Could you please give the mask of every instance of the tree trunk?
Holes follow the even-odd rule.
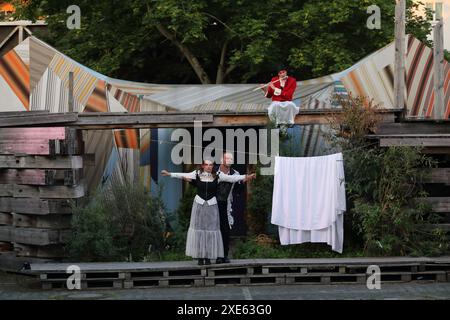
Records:
[[[229,40],[225,40],[225,41],[222,48],[220,60],[217,70],[216,83],[217,84],[221,84],[224,82],[225,74],[225,61],[227,50]]]
[[[188,61],[202,84],[211,84],[211,80],[201,65],[198,60],[191,51],[187,47],[177,40],[174,34],[173,34],[162,25],[157,25],[157,28],[160,33],[174,44],[181,51]]]
[[[236,65],[231,65],[226,68],[225,67],[226,56],[229,42],[228,38],[227,41],[226,39],[222,48],[220,61],[218,66],[216,80],[216,84],[222,84],[229,74],[235,69]]]

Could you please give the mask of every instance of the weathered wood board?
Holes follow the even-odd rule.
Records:
[[[71,200],[65,199],[48,199],[29,199],[0,197],[0,212],[9,212],[29,214],[43,215],[52,214],[72,214]]]
[[[28,198],[37,198],[60,199],[71,199],[80,198],[85,195],[85,187],[82,183],[74,186],[36,186],[13,184],[0,184],[0,197]]]
[[[91,164],[93,155],[83,156],[60,156],[60,155],[52,157],[44,156],[22,155],[23,156],[5,155],[0,155],[0,168],[35,169],[76,169],[83,168],[83,164],[89,165]]]

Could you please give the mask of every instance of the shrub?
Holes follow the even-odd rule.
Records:
[[[272,207],[273,180],[273,176],[263,175],[260,174],[260,166],[257,169],[257,178],[251,182],[251,194],[247,206],[247,217],[246,221],[250,235],[257,235],[262,233],[266,233],[268,226],[268,216],[271,211]]]
[[[329,137],[332,147],[341,150],[344,154],[344,162],[346,179],[347,205],[347,226],[351,225],[361,238],[365,254],[394,255],[413,255],[443,254],[448,248],[444,232],[438,230],[432,232],[426,231],[425,226],[430,223],[437,223],[436,216],[430,214],[431,208],[420,199],[426,196],[421,183],[429,172],[428,170],[435,165],[434,161],[422,153],[422,149],[417,147],[397,147],[379,148],[378,144],[367,140],[366,135],[375,132],[380,119],[376,114],[377,106],[366,98],[349,96],[345,97],[337,97],[337,102],[343,106],[343,112],[332,116],[330,122],[334,134]]]
[[[139,184],[132,184],[126,181],[121,184],[114,184],[100,191],[93,197],[87,201],[87,205],[75,207],[72,223],[73,233],[66,246],[70,257],[79,261],[136,260],[140,260],[150,251],[159,254],[164,248],[164,239],[165,217],[164,208],[159,196],[153,197]]]

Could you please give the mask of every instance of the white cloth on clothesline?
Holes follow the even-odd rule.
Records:
[[[332,154],[333,155],[314,157],[275,157],[274,184],[271,222],[279,227],[280,242],[284,245],[308,242],[324,242],[332,246],[333,250],[342,253],[343,241],[343,214],[346,210],[345,191],[345,182],[342,153]]]

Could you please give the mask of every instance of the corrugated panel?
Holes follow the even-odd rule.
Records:
[[[159,92],[163,92],[169,89],[168,86],[155,84],[143,83],[129,81],[123,80],[107,77],[106,81],[110,84],[117,88],[126,92],[135,94],[144,95],[148,95],[155,94]]]
[[[49,68],[63,81],[64,85],[68,88],[69,84],[69,72],[73,72],[74,76],[74,97],[84,106],[92,93],[99,79],[79,66],[78,64],[67,58],[63,55],[58,53],[54,57],[50,63]]]
[[[394,108],[394,104],[393,83],[387,71],[390,71],[390,66],[394,64],[394,52],[395,48],[393,43],[378,51],[376,55],[372,55],[360,62],[358,67],[343,76],[341,80],[347,91],[355,95],[368,97],[372,99],[383,108]]]
[[[14,49],[14,50],[25,64],[26,65],[29,67],[30,63],[30,42],[29,38],[26,38],[26,39],[17,45]]]
[[[140,101],[140,108],[141,112],[157,112],[174,111],[174,109],[172,108],[168,108],[168,107],[156,102],[150,100],[144,99],[146,98],[141,98]]]
[[[208,103],[212,101],[218,100],[232,94],[252,88],[252,85],[171,85],[169,90],[145,97],[147,99],[176,109],[182,111],[190,110],[199,105]]]
[[[101,183],[102,177],[114,146],[114,136],[112,130],[87,130],[83,132],[84,136],[85,146],[85,154],[95,153],[95,166],[86,166],[84,169],[84,173],[86,181],[88,186],[88,190],[91,191],[95,190]]]
[[[426,46],[417,39],[410,37],[408,42],[408,46],[406,64],[406,74],[407,100],[408,116],[413,117],[429,117],[433,116],[438,119],[448,119],[450,115],[450,91],[448,86],[450,79],[450,65],[446,60],[444,63],[444,104],[435,115],[433,115],[434,101],[434,73],[433,64],[434,62],[432,50]]]
[[[31,111],[39,110],[47,110],[52,113],[64,112],[68,112],[68,88],[64,86],[63,81],[48,68],[44,73],[38,83],[31,92],[30,101]],[[74,111],[81,112],[84,107],[74,98]]]
[[[46,70],[47,70],[50,63],[56,53],[56,50],[53,50],[47,46],[44,45],[34,37],[28,37],[30,45],[29,47],[30,53],[30,87],[32,91],[40,80]]]
[[[197,112],[263,112],[267,111],[268,104],[260,104],[240,103],[224,101],[213,101],[208,103],[197,106],[190,110]]]
[[[0,58],[0,75],[5,81],[11,89],[21,102],[26,110],[29,110],[29,97],[30,91],[29,76],[29,68],[16,52],[17,51],[11,50]]]
[[[233,111],[237,112],[266,111],[267,107],[270,103],[270,99],[266,98],[261,90],[253,90],[260,85],[254,84],[236,84],[234,85],[171,85],[168,90],[160,93],[143,97],[147,101],[157,103],[182,111],[192,110],[193,111]],[[321,82],[314,79],[310,82],[306,81],[298,82],[298,86],[293,99],[305,99],[311,96],[322,101],[324,104],[327,97],[323,97],[325,90],[332,90],[333,82]],[[325,79],[329,81],[330,77]]]
[[[92,93],[88,99],[86,105],[86,106],[83,111],[86,112],[108,112],[108,106],[106,93],[106,83],[102,80],[98,80]]]

